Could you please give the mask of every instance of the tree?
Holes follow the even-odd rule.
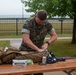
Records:
[[[75,9],[76,0],[25,0],[25,8],[27,5],[28,9],[24,9],[28,12],[32,12],[36,13],[37,11],[41,9],[45,9],[48,13],[49,17],[48,15],[49,18],[56,16],[60,16],[58,17],[65,18],[63,17],[68,16],[73,19],[74,19],[73,30],[72,43],[76,44],[76,7]]]
[[[72,6],[73,16],[74,20],[73,31],[72,43],[75,43],[76,45],[76,7],[75,9],[76,4],[76,0],[71,0]]]

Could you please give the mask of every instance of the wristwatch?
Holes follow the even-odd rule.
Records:
[[[51,44],[47,41],[46,43],[49,45]]]

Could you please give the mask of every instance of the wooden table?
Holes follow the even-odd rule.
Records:
[[[0,65],[0,75],[16,75],[29,74],[38,73],[47,72],[58,71],[62,71],[66,70],[64,71],[69,70],[76,69],[76,59],[68,59],[68,60],[61,62],[63,61],[51,64],[42,65],[36,64],[32,65],[20,66],[16,66],[18,65],[14,66],[10,64],[8,64]],[[68,75],[70,75],[69,73]]]

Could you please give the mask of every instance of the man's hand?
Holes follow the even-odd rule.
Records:
[[[40,52],[44,52],[46,50],[44,49],[39,49],[36,51]]]
[[[48,46],[48,44],[46,42],[43,46],[42,44],[42,49],[46,50]]]

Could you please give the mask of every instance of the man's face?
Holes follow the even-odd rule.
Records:
[[[35,19],[36,21],[39,25],[43,25],[45,21],[46,20],[40,20],[36,15]]]

